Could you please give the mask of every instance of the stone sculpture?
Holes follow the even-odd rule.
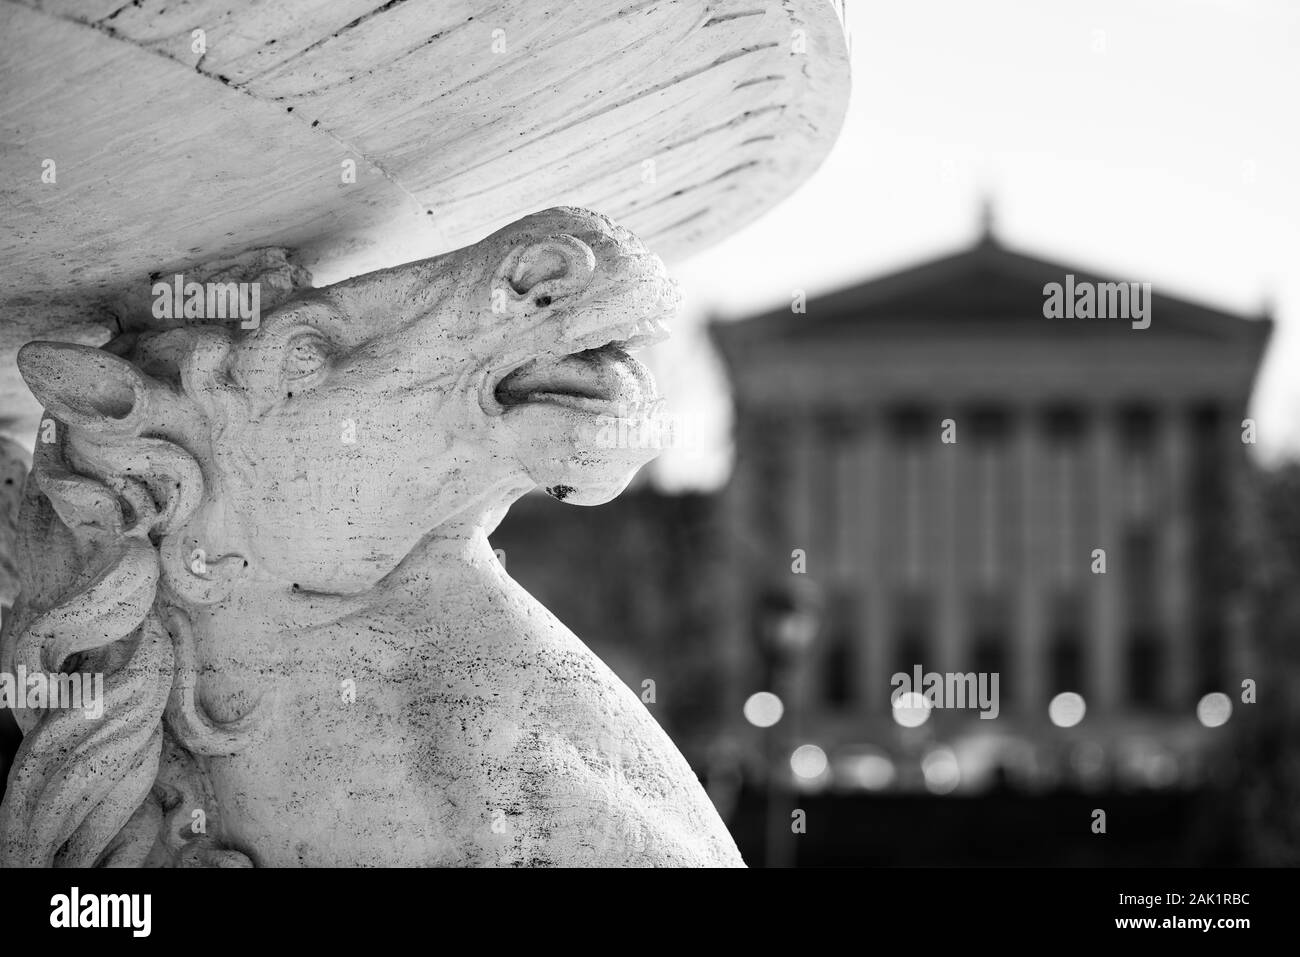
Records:
[[[608,442],[613,417],[651,424],[658,410],[652,377],[625,351],[660,339],[677,297],[661,262],[626,231],[596,213],[564,207],[527,216],[471,247],[313,290],[281,256],[253,256],[268,313],[257,322],[146,318],[103,348],[33,341],[18,356],[23,377],[47,411],[19,516],[21,593],[0,637],[0,670],[104,674],[104,717],[92,721],[76,710],[17,711],[25,735],[0,812],[0,866],[583,865],[741,865],[737,850],[688,765],[637,698],[579,640],[507,576],[486,540],[514,499],[539,486],[566,503],[597,504],[616,496],[655,450]]]

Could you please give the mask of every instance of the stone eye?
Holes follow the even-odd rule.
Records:
[[[323,369],[328,359],[328,355],[323,343],[315,336],[302,336],[291,345],[285,359],[284,370],[285,377],[291,381],[303,380],[314,375]]]
[[[540,308],[544,308],[552,304],[552,297],[548,295],[544,295],[536,298],[534,303]]]

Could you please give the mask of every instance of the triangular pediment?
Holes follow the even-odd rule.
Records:
[[[1088,284],[1096,291],[1102,284],[1137,283],[1145,303],[1146,289],[1140,276],[1103,275],[1091,269],[1029,256],[986,237],[967,249],[809,299],[804,314],[794,314],[789,305],[738,323],[719,323],[713,328],[724,340],[796,337],[801,340],[830,337],[905,333],[918,322],[957,333],[965,323],[1021,326],[1026,333],[1049,335],[1064,328],[1071,332],[1118,333],[1131,329],[1131,323],[1115,316],[1045,318],[1044,309],[1048,284],[1059,284],[1063,300],[1070,289],[1077,298]],[[1144,333],[1220,340],[1259,336],[1268,323],[1198,304],[1164,292],[1157,284],[1149,286],[1151,325]]]

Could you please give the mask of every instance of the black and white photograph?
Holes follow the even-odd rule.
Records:
[[[397,870],[497,870],[475,895],[614,894],[629,906],[675,894],[717,928],[761,927],[765,893],[809,895],[825,910],[953,925],[964,907],[1013,945],[1078,934],[1148,946],[1200,936],[1228,949],[1285,928],[1281,883],[1300,855],[1300,4],[1270,0],[0,0],[0,887],[3,921],[43,937],[183,940],[197,905],[278,921],[324,889],[364,916],[378,892],[419,914],[424,887]],[[620,871],[599,883],[536,883],[534,869]],[[644,869],[799,871],[774,875],[632,878]],[[263,875],[300,868],[305,884]]]

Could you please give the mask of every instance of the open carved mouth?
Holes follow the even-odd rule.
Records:
[[[648,369],[629,352],[663,340],[668,333],[662,323],[650,318],[625,328],[584,337],[575,350],[567,354],[536,356],[509,370],[498,381],[492,394],[503,412],[532,403],[545,403],[590,413],[611,414],[642,407],[657,398],[654,380]]]

